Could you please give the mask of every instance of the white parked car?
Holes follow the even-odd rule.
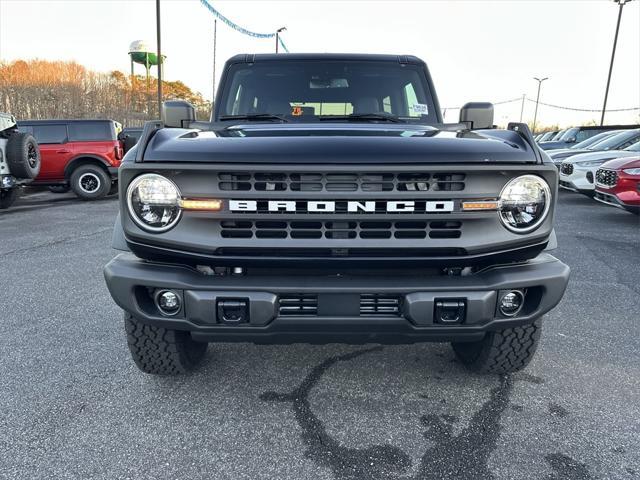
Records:
[[[595,193],[595,173],[605,162],[617,158],[637,156],[640,151],[640,134],[639,132],[635,143],[622,150],[610,150],[579,154],[566,159],[562,163],[560,168],[559,187],[565,189],[581,193],[591,196]]]

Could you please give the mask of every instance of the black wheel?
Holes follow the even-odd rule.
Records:
[[[49,191],[53,193],[66,193],[70,191],[70,186],[66,185],[53,185],[48,187]]]
[[[0,209],[6,209],[10,207],[14,203],[18,197],[19,192],[17,187],[6,190],[0,190]]]
[[[102,168],[96,165],[90,164],[85,164],[76,168],[71,175],[70,180],[70,184],[71,188],[77,196],[84,200],[93,200],[103,198],[108,194],[111,187],[111,179],[107,172]]]
[[[481,373],[489,373],[504,374],[518,371],[524,368],[534,356],[540,339],[542,318],[540,318],[531,324],[487,333],[482,340],[475,342],[452,343],[453,350],[460,361],[469,369]]]
[[[29,179],[33,179],[39,174],[41,162],[39,147],[34,137],[27,133],[19,132],[15,132],[8,137],[6,148],[7,161],[11,174],[18,178]]]
[[[142,323],[125,311],[124,318],[128,344],[131,355],[138,368],[145,373],[161,375],[175,375],[190,372],[200,364],[206,353],[208,344],[194,341],[188,332],[168,329],[147,325]]]

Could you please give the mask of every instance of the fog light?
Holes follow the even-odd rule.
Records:
[[[156,295],[156,304],[159,309],[163,314],[171,316],[176,314],[180,311],[181,305],[181,301],[180,297],[176,292],[169,290],[160,290]]]
[[[515,316],[521,309],[524,303],[524,295],[521,291],[517,290],[513,290],[505,293],[500,300],[499,307],[500,313],[506,316]]]

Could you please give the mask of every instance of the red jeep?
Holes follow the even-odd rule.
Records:
[[[640,157],[612,159],[596,171],[596,188],[595,199],[601,202],[624,209],[639,216],[640,214]]]
[[[111,120],[27,120],[19,122],[18,127],[20,131],[31,133],[38,141],[42,158],[40,172],[31,185],[39,185],[48,186],[53,192],[65,192],[70,189],[83,200],[92,200],[101,198],[116,190],[117,184],[117,171],[123,156],[123,146],[117,137],[122,128],[120,124]]]

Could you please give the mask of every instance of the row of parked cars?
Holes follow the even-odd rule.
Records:
[[[130,128],[123,129],[121,124],[112,120],[30,120],[18,122],[10,115],[0,113],[0,209],[8,208],[16,200],[21,185],[44,186],[57,193],[72,191],[82,200],[93,200],[105,197],[117,189],[117,171],[125,152],[136,143],[142,129]]]
[[[596,200],[640,215],[640,129],[638,125],[617,125],[619,126],[575,127],[560,132],[550,140],[545,140],[546,134],[539,135],[537,140],[540,147],[545,149],[560,171],[559,184],[560,188],[588,195]]]

